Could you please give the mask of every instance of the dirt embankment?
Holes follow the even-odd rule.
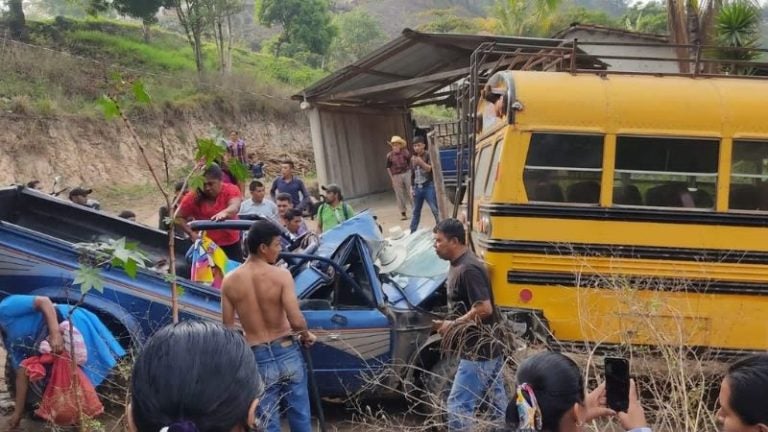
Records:
[[[121,122],[76,117],[44,118],[12,115],[4,113],[0,117],[0,185],[23,183],[33,179],[41,180],[46,191],[50,190],[55,176],[61,176],[63,185],[70,187],[81,185],[97,188],[145,184],[152,179],[127,131]],[[236,128],[246,141],[249,152],[256,152],[260,160],[266,161],[268,172],[274,172],[279,159],[287,156],[296,161],[303,170],[313,170],[312,151],[308,122],[303,113],[298,112],[277,116],[260,113],[235,117],[207,112],[174,115],[154,114],[138,116],[134,120],[134,125],[146,144],[149,157],[159,175],[165,176],[163,150],[165,146],[171,179],[180,174],[180,169],[191,164],[195,146],[195,137],[208,137],[215,126],[225,132]]]

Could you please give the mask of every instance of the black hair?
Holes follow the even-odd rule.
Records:
[[[27,188],[31,188],[33,189],[37,187],[41,182],[38,180],[30,180],[26,185]]]
[[[257,221],[252,224],[248,232],[246,240],[249,254],[256,255],[261,244],[268,245],[272,242],[275,237],[280,237],[282,232],[278,226],[274,222],[264,220],[260,221]]]
[[[418,135],[414,137],[412,141],[412,145],[414,145],[418,143],[424,144],[426,147],[426,141],[424,137],[420,135]]]
[[[122,210],[118,215],[118,217],[126,219],[132,218],[136,218],[136,214],[133,212],[129,210]]]
[[[284,160],[280,163],[282,164],[286,164],[288,165],[293,169],[295,166],[294,162],[290,160]]]
[[[218,180],[222,180],[223,176],[223,171],[221,167],[217,164],[213,163],[204,170],[203,175],[206,179],[207,178]]]
[[[252,193],[256,189],[260,187],[264,187],[264,186],[262,182],[257,180],[252,180],[249,186],[249,189]]]
[[[174,189],[177,194],[183,190],[185,186],[184,181],[177,181],[174,185]]]
[[[285,214],[285,219],[289,221],[295,218],[296,217],[303,217],[303,216],[302,212],[298,209],[293,208],[288,210],[287,210]]]
[[[756,354],[741,359],[731,365],[727,371],[726,378],[730,388],[730,396],[729,405],[743,423],[750,426],[761,424],[768,425],[768,410],[766,410],[766,401],[768,401],[768,354]]]
[[[193,422],[198,432],[228,431],[247,421],[252,402],[263,394],[264,384],[260,377],[254,357],[243,336],[235,330],[213,322],[189,320],[166,326],[152,336],[137,357],[133,369],[131,381],[131,393],[132,415],[138,432],[156,432],[165,427]]]
[[[458,219],[452,218],[448,218],[441,221],[434,227],[433,232],[436,233],[442,233],[447,239],[456,238],[462,245],[466,244],[466,232],[463,224]]]
[[[501,95],[490,91],[485,93],[483,97],[487,101],[491,103],[496,103],[497,100],[503,96]]]
[[[276,201],[290,201],[292,204],[292,198],[290,194],[283,192],[276,194]]]
[[[516,379],[516,385],[527,384],[531,387],[539,405],[542,418],[542,430],[548,432],[557,432],[562,418],[576,403],[584,403],[585,393],[584,381],[580,369],[574,361],[562,354],[554,352],[543,352],[530,357],[521,363],[517,370]],[[509,426],[516,430],[520,422],[514,395],[506,411],[506,419]],[[523,392],[524,396],[528,399],[527,394]]]

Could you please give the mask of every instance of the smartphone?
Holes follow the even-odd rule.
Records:
[[[627,412],[629,405],[630,378],[629,369],[629,362],[626,358],[609,357],[604,358],[604,365],[606,381],[606,395],[608,407],[617,412]]]

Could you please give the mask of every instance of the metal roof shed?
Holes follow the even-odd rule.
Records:
[[[308,113],[318,177],[321,184],[330,182],[339,184],[347,198],[359,197],[367,194],[389,190],[391,186],[384,164],[386,154],[389,150],[386,142],[391,135],[400,135],[409,140],[413,132],[409,108],[424,104],[446,102],[454,95],[446,87],[468,76],[471,53],[484,42],[513,44],[518,47],[515,56],[490,58],[481,68],[491,71],[502,68],[519,68],[531,65],[532,55],[569,42],[557,39],[524,38],[457,34],[431,34],[405,29],[400,36],[358,61],[337,71],[294,96]],[[575,58],[587,68],[596,66],[595,60],[582,54]]]

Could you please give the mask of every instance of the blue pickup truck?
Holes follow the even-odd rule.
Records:
[[[294,276],[298,296],[310,327],[320,337],[311,352],[317,386],[322,397],[336,397],[373,394],[378,398],[424,390],[443,391],[448,384],[443,377],[451,359],[440,359],[439,338],[431,332],[431,321],[442,316],[446,309],[445,274],[433,277],[404,277],[394,274],[381,274],[375,259],[384,242],[371,214],[362,213],[325,234],[315,242],[304,242],[283,257]],[[76,302],[80,290],[71,286],[79,255],[73,244],[123,238],[137,243],[153,261],[161,261],[167,248],[166,233],[24,188],[0,188],[0,299],[13,294],[46,295],[56,302]],[[104,270],[105,284],[103,293],[93,292],[86,295],[84,307],[96,314],[127,348],[138,349],[151,334],[171,321],[169,285],[160,271],[153,271],[151,263],[133,279],[118,269]],[[183,291],[180,301],[180,319],[220,320],[220,293],[212,288],[186,279],[185,253],[191,244],[188,240],[177,241],[178,281]],[[248,228],[248,221],[229,221],[232,227]]]

